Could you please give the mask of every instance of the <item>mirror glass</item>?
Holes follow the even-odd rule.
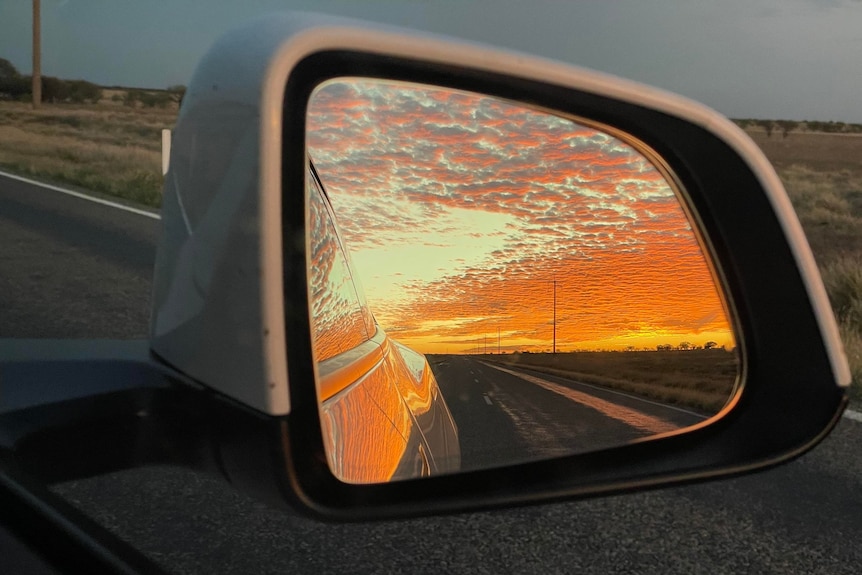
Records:
[[[373,483],[499,466],[613,447],[694,426],[720,411],[735,393],[739,370],[735,337],[721,290],[671,176],[649,149],[613,129],[489,96],[441,87],[366,78],[337,78],[317,86],[308,104],[306,212],[312,331],[323,434],[330,468],[337,477],[348,483]]]

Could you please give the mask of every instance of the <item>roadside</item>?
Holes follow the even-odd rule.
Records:
[[[174,127],[177,111],[173,109],[124,107],[108,104],[80,104],[46,105],[37,110],[22,102],[0,101],[0,169],[48,183],[66,185],[152,207],[158,207],[161,199],[161,129]]]

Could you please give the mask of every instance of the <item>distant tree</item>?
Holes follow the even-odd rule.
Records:
[[[70,81],[65,81],[65,95],[67,100],[76,103],[82,103],[86,102],[96,104],[102,99],[102,90],[98,85],[82,80],[72,80]]]
[[[635,346],[629,345],[630,346],[626,346],[625,351],[627,352],[631,352],[635,351]]]
[[[43,75],[41,78],[42,96],[42,102],[50,103],[63,102],[67,95],[66,89],[63,81],[58,78]]]
[[[30,76],[22,76],[15,80],[10,80],[10,84],[6,93],[8,98],[23,101],[29,101],[32,97],[32,82]],[[1,89],[0,92],[4,92]]]
[[[24,99],[29,98],[32,88],[29,76],[21,76],[13,64],[5,59],[0,59],[0,99]]]
[[[140,100],[140,90],[128,89],[125,93],[123,97],[123,105],[135,108]]]
[[[771,120],[758,120],[754,123],[761,127],[766,131],[767,137],[771,137],[772,132],[774,127],[774,122]]]
[[[692,348],[692,344],[690,342],[684,341],[679,344],[678,349],[683,350],[688,350]]]
[[[9,60],[0,58],[0,79],[11,78],[17,78],[21,76],[18,71],[15,67]]]
[[[182,104],[182,101],[187,90],[186,85],[174,85],[168,87],[167,91],[171,101],[175,102],[178,106]]]
[[[673,348],[673,346],[669,344],[661,344],[656,346],[657,351],[671,351]]]
[[[154,108],[152,107],[165,108],[171,101],[171,96],[164,92],[156,92],[138,91],[138,99],[144,107]]]
[[[704,344],[704,349],[713,349],[717,347],[719,347],[718,346],[717,342],[713,341],[709,341]]]
[[[775,123],[777,124],[782,133],[782,137],[785,138],[787,137],[789,131],[792,131],[798,127],[798,122],[790,120],[777,120]]]

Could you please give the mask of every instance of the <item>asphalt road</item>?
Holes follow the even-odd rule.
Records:
[[[618,446],[643,437],[687,427],[702,421],[703,417],[693,413],[555,376],[466,356],[432,356],[429,362],[458,427],[463,469],[486,468]]]
[[[152,468],[114,474],[60,485],[57,491],[155,559],[178,573],[686,573],[860,573],[862,562],[862,424],[844,418],[832,435],[813,451],[788,465],[742,478],[603,499],[461,515],[353,525],[324,524],[266,508],[213,479],[173,468]],[[150,292],[150,270],[158,225],[157,221],[0,178],[0,335],[26,337],[140,337],[146,333]]]

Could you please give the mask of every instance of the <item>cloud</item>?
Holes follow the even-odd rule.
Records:
[[[473,344],[481,333],[504,332],[535,347],[547,346],[552,336],[553,280],[557,289],[557,340],[570,347],[641,333],[677,333],[724,332],[733,339],[712,275],[677,197],[659,171],[630,145],[605,133],[544,112],[475,94],[392,82],[349,79],[319,86],[309,105],[308,149],[330,198],[347,245],[368,269],[357,270],[366,281],[369,302],[380,324],[408,345],[429,339]],[[412,262],[400,257],[412,252]]]

